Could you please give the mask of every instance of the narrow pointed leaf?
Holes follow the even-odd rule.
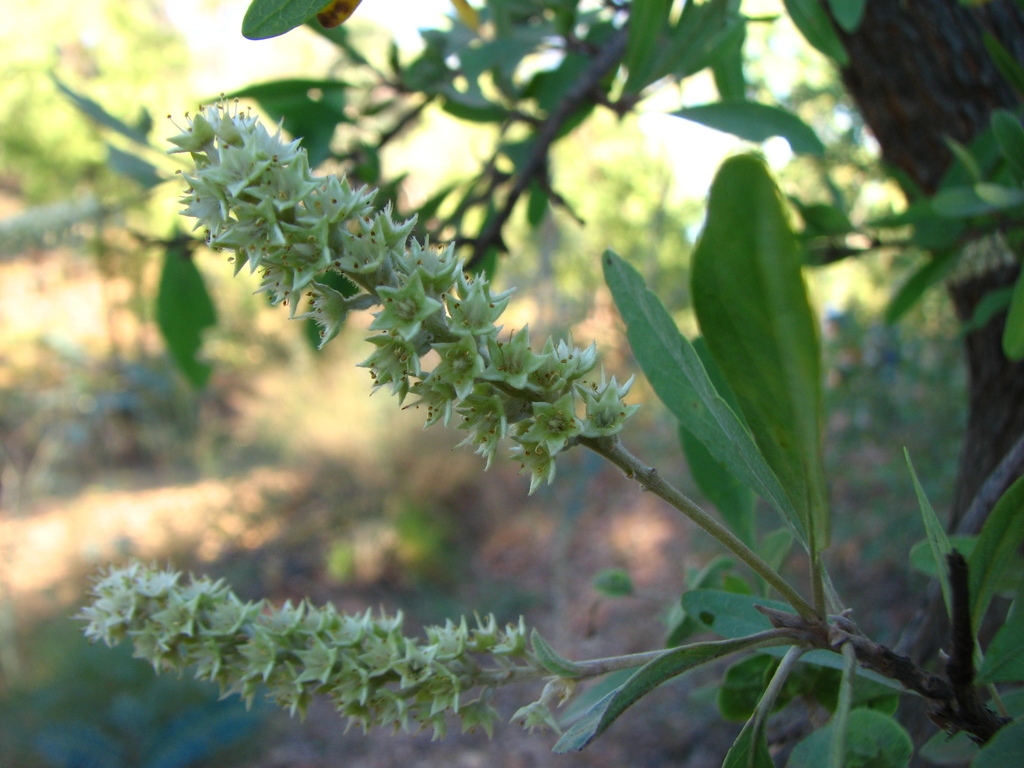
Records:
[[[829,536],[827,498],[821,450],[823,412],[820,350],[816,324],[809,305],[801,270],[801,251],[788,222],[783,200],[762,158],[748,154],[726,159],[712,184],[705,227],[692,257],[692,293],[694,306],[707,345],[735,394],[758,447],[788,496],[815,553],[828,545]]]
[[[794,24],[809,43],[840,66],[845,66],[848,62],[848,55],[834,28],[824,8],[818,0],[784,0],[784,4]]]
[[[774,763],[769,752],[763,721],[756,722],[752,717],[746,724],[726,755],[722,768],[774,768]]]
[[[841,29],[848,33],[852,33],[856,31],[862,20],[866,5],[866,0],[828,0],[830,13]]]
[[[123,151],[108,143],[107,147],[108,157],[108,166],[118,173],[135,181],[144,189],[152,188],[166,180],[159,172],[155,166],[137,154]]]
[[[952,546],[943,526],[939,520],[921,486],[909,456],[909,452],[904,448],[905,456],[912,479],[919,505],[929,546],[931,550],[933,562],[941,565],[937,570],[940,585],[947,611],[947,616],[951,615],[951,590],[946,563],[946,557],[952,550]]]
[[[996,109],[990,119],[991,127],[1004,159],[1015,180],[1019,184],[1024,182],[1024,128],[1016,116],[1010,111],[1003,109]]]
[[[699,643],[668,650],[663,655],[641,667],[621,686],[604,697],[565,732],[553,748],[553,753],[560,754],[581,750],[608,727],[624,711],[643,696],[670,679],[696,667],[739,651],[766,646],[766,638],[746,637],[734,640]],[[782,644],[787,641],[775,638],[771,643]]]
[[[983,35],[983,42],[995,66],[1004,79],[1020,94],[1024,94],[1024,68],[1013,54],[1005,47],[999,41],[991,32],[985,31]]]
[[[1012,561],[1024,538],[1024,476],[1015,482],[1002,496],[990,513],[979,534],[968,561],[972,609],[972,626],[979,627],[991,600],[998,588],[1001,577]]]
[[[999,629],[986,649],[983,663],[978,672],[977,681],[981,683],[1015,682],[1024,681],[1024,582],[1019,587],[1014,601],[1003,625]]]
[[[672,4],[670,0],[634,0],[630,8],[627,46],[622,60],[629,73],[625,87],[627,93],[639,93],[642,88],[659,76],[658,67],[663,56],[663,48],[650,44],[661,37],[667,28],[669,12]]]
[[[894,324],[916,304],[927,289],[941,281],[950,272],[957,262],[957,253],[951,249],[929,257],[910,277],[903,282],[890,302],[885,313],[885,319],[887,323]]]
[[[753,545],[755,537],[755,517],[756,495],[709,452],[702,442],[689,429],[679,426],[680,444],[691,474],[701,492],[715,507],[728,526],[745,544]]]
[[[112,115],[96,101],[80,94],[71,89],[55,76],[50,76],[59,91],[81,112],[99,125],[112,130],[143,146],[148,146],[146,134],[140,130],[129,126],[121,120]]]
[[[1009,360],[1019,360],[1024,358],[1024,269],[1016,280],[1011,296],[1002,339],[1003,352]]]
[[[535,629],[531,636],[531,648],[544,668],[553,674],[566,678],[574,678],[584,676],[587,671],[586,667],[577,664],[559,655],[554,649]]]
[[[635,356],[657,395],[684,427],[700,440],[716,460],[726,466],[730,472],[772,505],[792,528],[806,548],[808,540],[802,522],[742,420],[716,390],[695,349],[680,333],[673,320],[656,296],[647,289],[640,274],[610,249],[603,257],[605,279],[627,327],[627,336]]]
[[[774,136],[785,138],[794,152],[800,154],[822,155],[825,147],[812,128],[794,114],[782,108],[760,103],[740,100],[717,102],[683,108],[671,114],[753,142],[762,142]]]
[[[248,39],[253,40],[265,39],[281,35],[313,18],[321,9],[328,5],[329,0],[252,0],[242,21],[242,35]]]
[[[211,366],[198,359],[203,332],[216,323],[216,313],[202,278],[187,249],[179,245],[172,245],[165,253],[163,268],[160,280],[156,305],[156,319],[169,351],[179,369],[195,388],[202,388],[206,383],[211,372]]]
[[[696,436],[684,426],[680,426],[679,431],[681,446],[692,476],[701,491],[716,508],[732,531],[746,544],[753,546],[755,541],[755,517],[756,495],[723,464],[716,459]],[[702,338],[696,338],[693,345],[714,387],[735,413],[740,412],[735,398]]]

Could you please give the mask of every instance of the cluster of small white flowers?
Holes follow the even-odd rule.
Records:
[[[467,276],[452,244],[438,248],[409,237],[415,221],[395,222],[389,206],[377,210],[371,205],[376,192],[352,188],[343,178],[314,176],[299,141],[284,142],[279,133],[272,135],[253,116],[221,104],[202,109],[171,142],[195,160],[195,174],[185,176],[191,187],[182,200],[186,215],[196,218],[213,248],[234,251],[236,273],[246,263],[262,276],[261,288],[277,303],[287,303],[294,318],[302,301],[309,307],[300,317],[312,317],[319,323],[324,344],[336,335],[350,310],[374,308],[374,351],[361,365],[369,369],[377,387],[387,385],[403,401],[410,393],[427,411],[427,425],[460,417],[459,426],[471,433],[462,443],[472,445],[490,463],[502,439],[512,438],[513,454],[531,477],[531,492],[554,477],[556,455],[583,437],[613,436],[638,406],[622,402],[633,379],[621,385],[602,376],[599,383],[582,381],[598,363],[594,345],[582,350],[569,341],[547,341],[539,354],[531,351],[528,327],[501,337],[497,321],[509,301],[510,292],[493,293],[485,276]],[[347,296],[321,282],[327,272],[340,273],[354,285],[355,295]],[[421,367],[423,356],[434,349],[440,360],[429,372]]]
[[[449,714],[460,718],[463,731],[480,727],[490,734],[498,715],[488,701],[497,686],[528,676],[535,678],[550,675],[528,647],[524,621],[499,629],[493,616],[477,620],[471,630],[464,621],[425,628],[425,643],[402,635],[403,615],[373,617],[369,611],[359,617],[339,613],[331,606],[317,607],[307,602],[273,609],[263,602],[242,602],[223,582],[192,578],[186,583],[179,572],[155,569],[136,562],[125,567],[112,569],[94,583],[90,603],[78,616],[89,623],[84,634],[91,640],[112,645],[129,637],[134,643],[136,657],[149,661],[157,671],[195,669],[196,678],[217,682],[225,694],[238,693],[249,703],[262,686],[272,700],[294,712],[304,713],[314,695],[327,696],[350,722],[366,730],[374,726],[405,730],[432,728],[435,739],[445,735]],[[528,727],[555,723],[546,704],[552,697],[546,687],[543,699],[517,712],[513,719]]]

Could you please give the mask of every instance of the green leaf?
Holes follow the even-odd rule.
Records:
[[[990,290],[982,296],[976,305],[971,317],[961,325],[960,334],[963,336],[982,329],[997,315],[1009,309],[1014,292],[1014,286],[1003,286],[1005,287]]]
[[[983,175],[977,159],[973,155],[968,147],[947,136],[944,139],[946,144],[956,159],[960,163],[972,183],[978,183],[984,180]]]
[[[841,29],[848,33],[853,33],[858,29],[863,18],[867,0],[828,0],[829,9],[832,17]]]
[[[113,116],[97,102],[72,90],[54,75],[51,74],[51,78],[59,91],[72,102],[77,109],[100,126],[113,130],[140,145],[148,146],[146,134],[140,130],[129,126],[121,120]]]
[[[824,146],[812,128],[791,112],[779,107],[748,101],[723,101],[683,108],[671,114],[753,142],[762,142],[774,136],[780,136],[786,139],[793,151],[798,154],[824,155]]]
[[[985,657],[976,677],[979,684],[989,683],[1012,682],[1024,681],[1024,581],[1018,587],[1016,596],[1004,623],[999,629],[985,650]]]
[[[761,606],[791,613],[793,609],[783,602],[754,596],[709,589],[687,591],[681,598],[682,606],[688,615],[703,623],[705,627],[726,638],[739,638],[771,629],[771,621],[754,606]],[[825,650],[815,650],[801,655],[800,662],[840,670],[844,667],[842,658],[835,653]],[[864,668],[858,668],[857,674],[891,689],[901,691],[902,687],[894,681]],[[782,655],[782,649],[769,648],[762,652],[775,656]]]
[[[940,192],[933,198],[933,208],[940,215],[962,219],[994,213],[1024,205],[1024,189],[1010,187],[988,182],[981,182],[971,186],[953,187]]]
[[[909,469],[922,516],[924,526],[932,557],[932,562],[942,564],[937,570],[940,585],[947,611],[947,615],[951,617],[951,590],[946,562],[947,555],[952,551],[952,546],[942,524],[939,520],[921,486],[906,448],[904,448],[905,458]]]
[[[716,508],[732,531],[745,543],[752,546],[755,539],[755,517],[756,495],[723,464],[717,460],[691,431],[680,425],[679,429],[680,443],[692,476],[699,489]],[[698,337],[692,344],[713,386],[735,413],[740,411],[735,396],[711,355],[704,340]]]
[[[654,79],[660,76],[659,65],[663,55],[663,47],[651,43],[662,37],[668,26],[669,14],[672,4],[671,0],[634,0],[630,8],[627,43],[623,59],[628,75],[624,90],[628,93],[637,93]]]
[[[722,768],[774,768],[774,764],[768,749],[763,720],[756,721],[752,718],[746,724],[726,755]]]
[[[527,220],[532,228],[536,228],[541,225],[549,208],[549,201],[547,192],[544,189],[536,180],[530,183],[527,207]]]
[[[923,264],[915,270],[908,279],[903,282],[890,302],[885,313],[885,319],[887,323],[894,324],[915,305],[927,289],[943,280],[956,264],[957,258],[956,253],[952,250],[929,256]]]
[[[244,98],[256,100],[272,120],[283,122],[284,129],[293,136],[302,139],[312,167],[316,167],[331,155],[330,146],[337,124],[352,122],[345,114],[346,100],[345,89],[349,87],[348,83],[338,80],[293,78],[249,85],[226,95],[227,99]]]
[[[918,756],[938,766],[955,766],[960,767],[970,762],[979,753],[979,747],[970,737],[968,733],[961,731],[952,736],[941,730],[933,735],[918,751]]]
[[[211,366],[196,359],[201,346],[203,331],[216,323],[216,313],[202,278],[191,257],[190,250],[183,245],[173,244],[166,250],[156,303],[156,319],[169,351],[177,366],[196,389],[204,387],[211,372]]]
[[[596,591],[607,597],[621,597],[633,595],[634,591],[633,584],[628,572],[621,568],[612,568],[600,571],[592,581],[592,585]]]
[[[568,725],[576,721],[592,708],[595,704],[626,682],[638,668],[634,667],[615,671],[599,679],[574,696],[565,706],[559,719],[561,724]]]
[[[971,768],[1017,768],[1024,763],[1024,721],[1016,721],[1005,726],[985,745],[971,764]]]
[[[792,533],[786,528],[779,528],[764,534],[757,549],[758,553],[775,571],[780,568],[791,548],[793,541]]]
[[[481,95],[469,94],[459,91],[453,86],[447,85],[438,90],[444,97],[442,108],[449,114],[461,120],[483,123],[501,122],[507,119],[509,115],[508,110],[498,104],[488,100]]]
[[[558,755],[583,749],[631,705],[655,688],[686,671],[736,652],[763,646],[766,641],[762,638],[742,638],[733,640],[698,643],[672,649],[640,668],[621,686],[603,698],[565,732],[555,745],[552,751]],[[779,640],[778,644],[783,644],[786,640]]]
[[[688,572],[686,581],[688,589],[693,590],[720,588],[724,586],[726,572],[735,566],[735,562],[724,554],[714,558],[695,574]],[[703,625],[687,613],[681,599],[676,605],[676,614],[672,617],[671,630],[666,642],[666,647],[674,647],[680,645],[692,635],[703,630]]]
[[[691,431],[680,425],[679,430],[680,444],[691,475],[701,493],[712,503],[728,526],[745,544],[753,545],[755,536],[755,519],[756,495],[711,454],[701,441]]]
[[[744,722],[752,716],[760,699],[778,664],[777,660],[762,654],[756,654],[735,662],[726,669],[718,688],[716,696],[716,703],[722,717],[727,720],[737,722]]]
[[[673,4],[667,0],[637,0],[632,5],[629,34],[624,60],[628,73],[624,94],[638,94],[649,84],[667,76],[681,80],[711,65],[728,51],[734,51],[744,35],[745,20],[737,11],[736,0],[708,0],[704,2],[689,2],[684,5],[675,24],[670,26],[670,10]]]
[[[299,26],[315,16],[323,8],[327,5],[328,0],[253,0],[247,10],[242,23],[242,35],[249,40],[261,40],[281,35]]]
[[[123,151],[108,143],[107,148],[108,166],[116,172],[135,181],[144,189],[152,188],[166,180],[158,171],[154,165],[136,154]]]
[[[695,249],[691,269],[693,303],[702,332],[713,355],[736,396],[759,449],[782,486],[798,516],[814,553],[828,546],[829,528],[826,487],[821,452],[821,436],[823,415],[821,362],[818,336],[801,271],[801,252],[789,226],[783,200],[762,158],[752,155],[741,155],[727,159],[717,173],[711,189],[704,229]]]
[[[1005,323],[1002,344],[1003,351],[1008,359],[1016,361],[1024,358],[1024,269],[1018,276],[1014,286]]]
[[[675,26],[671,30],[661,47],[665,60],[660,72],[681,80],[719,61],[721,56],[735,55],[736,46],[741,46],[745,35],[746,19],[738,11],[739,3],[734,0],[708,0],[704,2],[686,2]]]
[[[943,559],[941,568],[937,565],[931,541],[927,538],[915,543],[910,549],[908,555],[908,561],[911,568],[930,578],[939,578],[941,571],[948,567]],[[949,546],[967,557],[973,549],[976,542],[976,536],[955,535],[948,537]]]
[[[760,605],[782,611],[792,612],[792,608],[783,602],[716,590],[701,589],[686,592],[682,597],[682,603],[685,610],[712,631],[726,638],[735,638],[747,636],[770,629],[772,625],[766,616],[757,610],[756,606]]]
[[[553,648],[537,631],[533,630],[531,637],[531,648],[537,659],[546,670],[557,676],[571,679],[585,675],[588,670],[584,667],[562,657]]]
[[[1024,69],[1013,54],[1008,51],[991,32],[985,31],[983,35],[983,43],[997,69],[1002,76],[1018,94],[1024,94]]]
[[[858,708],[850,711],[844,758],[841,764],[842,768],[902,768],[908,764],[913,753],[913,743],[907,731],[893,719],[874,710]],[[795,747],[785,768],[820,768],[828,764],[834,725],[830,723],[806,738]]]
[[[730,36],[728,40],[721,45],[711,59],[711,68],[717,90],[722,101],[736,101],[745,99],[747,94],[747,84],[744,71],[744,61],[743,52],[747,28],[743,25],[738,28],[738,32]]]
[[[784,0],[784,4],[794,24],[810,45],[831,59],[842,68],[848,64],[848,56],[844,47],[835,31],[827,14],[818,0]]]
[[[993,110],[990,120],[991,127],[1004,159],[1015,181],[1019,184],[1024,183],[1024,128],[1015,114],[1004,109]]]
[[[804,230],[800,233],[802,237],[831,236],[843,235],[855,231],[854,227],[846,213],[837,206],[821,203],[814,203],[806,204],[791,195],[789,199],[797,209],[804,223]]]
[[[691,431],[705,446],[716,460],[773,506],[787,523],[793,527],[799,540],[806,546],[807,538],[803,524],[743,422],[715,389],[693,346],[680,334],[673,320],[659,300],[645,287],[642,277],[618,255],[608,249],[603,256],[604,276],[627,327],[627,336],[635,356],[656,394],[685,428]]]
[[[972,627],[979,628],[991,600],[998,590],[1001,578],[1012,562],[1018,548],[1024,539],[1024,477],[1017,480],[1002,496],[991,511],[980,532],[974,549],[968,560],[972,607]]]

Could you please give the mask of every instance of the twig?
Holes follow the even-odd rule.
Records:
[[[811,605],[774,569],[726,527],[706,512],[658,473],[656,469],[645,464],[623,447],[616,438],[581,438],[580,443],[607,459],[622,470],[629,477],[638,481],[643,488],[657,496],[685,515],[747,565],[781,595],[799,614],[803,627],[820,626],[824,620]]]
[[[797,615],[757,605],[758,610],[768,618],[774,627],[798,632],[808,646],[837,652],[845,645],[851,646],[861,665],[901,684],[907,690],[918,694],[930,701],[932,721],[949,733],[964,731],[979,744],[985,744],[1009,719],[994,713],[982,701],[974,681],[974,659],[975,644],[970,615],[969,583],[967,563],[961,554],[955,551],[948,556],[952,592],[951,649],[944,676],[924,670],[911,659],[865,637],[844,616],[832,617],[834,623],[823,634],[820,624],[809,624]]]
[[[501,208],[472,242],[473,252],[466,265],[470,269],[477,265],[491,247],[501,244],[501,232],[519,198],[536,176],[545,174],[548,154],[551,146],[566,123],[587,100],[593,90],[607,74],[617,66],[625,51],[627,32],[625,27],[615,32],[573,86],[568,90],[556,109],[552,111],[533,139],[533,147],[528,157],[520,168]]]
[[[1024,435],[1022,435],[986,479],[953,532],[957,535],[973,535],[980,531],[994,506],[1014,481],[1024,473]],[[938,621],[945,608],[938,582],[934,580],[928,588],[925,606],[912,618],[896,645],[896,649],[907,654],[920,648],[929,628],[938,626]],[[923,661],[921,653],[916,653],[917,661]]]
[[[968,732],[977,743],[986,743],[1009,719],[1000,716],[988,709],[981,700],[974,681],[975,673],[974,663],[975,639],[971,622],[968,565],[964,557],[954,549],[947,557],[951,594],[951,627],[950,654],[946,666],[946,674],[952,687],[953,699],[944,702],[930,714],[931,719],[946,730],[963,730]]]
[[[986,479],[957,525],[956,533],[962,535],[976,534],[980,531],[991,510],[1014,481],[1024,474],[1024,435],[1022,435]]]

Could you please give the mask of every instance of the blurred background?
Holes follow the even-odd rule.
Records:
[[[376,606],[406,611],[409,628],[476,611],[510,621],[522,614],[566,655],[583,657],[649,650],[663,641],[667,611],[690,575],[717,554],[709,540],[592,456],[576,452],[560,457],[557,482],[531,496],[512,462],[497,462],[486,472],[455,430],[422,429],[422,416],[382,392],[371,398],[364,340],[369,318],[357,318],[321,353],[309,343],[308,328],[267,304],[246,274],[233,279],[223,254],[189,250],[214,306],[187,309],[216,319],[199,327],[202,345],[189,374],[168,347],[156,299],[170,253],[186,236],[177,209],[179,161],[162,155],[184,112],[223,94],[280,78],[363,77],[344,48],[307,29],[257,43],[240,37],[244,0],[139,1],[89,0],[58,6],[29,0],[4,9],[0,68],[0,767],[373,766],[715,765],[739,727],[720,723],[701,676],[689,676],[647,697],[587,754],[554,758],[551,736],[501,726],[492,742],[480,735],[454,736],[436,745],[426,735],[349,734],[327,705],[314,707],[304,722],[258,704],[251,709],[191,680],[157,677],[126,648],[90,647],[75,620],[92,575],[108,562],[137,557],[227,579],[244,598],[328,600],[354,612]],[[964,416],[958,328],[940,290],[926,295],[896,327],[882,320],[904,252],[850,260],[808,273],[822,322],[828,373],[828,455],[837,528],[831,558],[866,630],[891,641],[912,608],[906,596],[924,582],[909,572],[904,551],[922,535],[901,450],[906,446],[937,510],[949,502]],[[687,298],[687,263],[714,167],[739,142],[712,131],[643,110],[621,117],[597,113],[556,149],[557,187],[576,215],[551,208],[538,218],[516,212],[504,235],[511,255],[499,257],[495,281],[517,290],[505,327],[531,326],[535,340],[571,333],[580,345],[596,339],[608,371],[622,378],[633,373],[630,351],[600,273],[599,255],[610,246],[634,263],[689,334],[696,328]],[[875,164],[874,149],[829,68],[782,23],[766,32],[755,78],[767,79],[830,144],[837,181],[860,212],[887,210],[898,198]],[[392,196],[410,212],[486,160],[490,126],[460,121],[431,102],[373,159],[378,179],[401,179]],[[393,38],[400,56],[415,57],[424,44],[417,28],[458,23],[447,0],[366,0],[346,27],[346,43],[372,60],[386,58]],[[628,445],[696,497],[669,417],[641,380],[631,398],[645,404],[624,435]],[[764,146],[786,189],[810,196],[822,183],[814,161],[793,157],[784,141]],[[367,124],[349,121],[331,135],[327,172],[350,160]],[[628,572],[634,593],[615,597],[594,588],[594,577],[612,567]],[[142,136],[151,153],[95,118],[104,114]],[[504,715],[531,700],[531,691],[502,692]]]

